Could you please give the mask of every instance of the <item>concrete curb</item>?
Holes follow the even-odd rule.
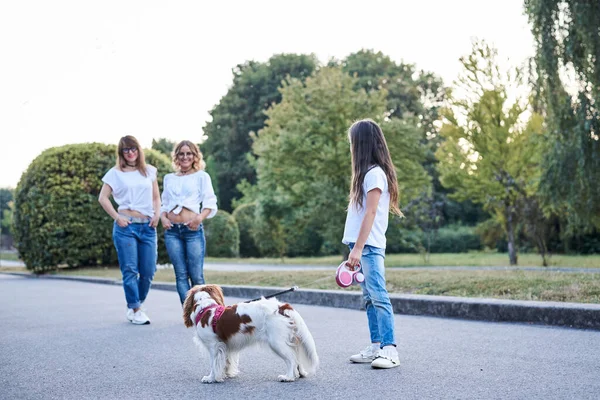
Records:
[[[395,313],[399,314],[428,316],[497,322],[514,322],[587,329],[600,330],[600,304],[549,302],[506,300],[479,298],[399,294],[391,294],[390,298]],[[302,289],[278,296],[280,300],[294,303],[360,310],[364,308],[361,294],[355,291]],[[222,285],[225,296],[252,299],[277,293],[288,288],[244,286],[230,286]],[[34,278],[67,280],[100,284],[121,285],[121,281],[106,278],[58,275],[38,275],[16,272],[0,272],[6,274]],[[152,289],[176,291],[175,283],[153,282]]]

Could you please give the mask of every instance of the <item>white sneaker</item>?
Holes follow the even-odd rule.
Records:
[[[133,324],[140,325],[150,324],[150,320],[146,314],[145,313],[145,312],[140,309],[137,312],[133,313],[133,318],[131,321]]]
[[[126,315],[127,320],[130,322],[132,322],[134,316],[134,312],[133,309],[128,308]]]
[[[357,354],[355,354],[350,357],[350,361],[356,363],[371,363],[376,357],[379,351],[379,344],[377,343],[375,344],[371,344]]]
[[[396,367],[400,365],[398,353],[394,346],[386,346],[380,350],[376,358],[372,361],[371,366],[374,368],[379,368],[386,369]]]

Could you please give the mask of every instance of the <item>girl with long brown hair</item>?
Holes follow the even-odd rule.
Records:
[[[386,243],[386,233],[390,211],[398,215],[402,215],[398,205],[398,188],[396,171],[384,136],[380,126],[370,119],[356,121],[350,128],[348,134],[351,147],[352,176],[348,210],[342,243],[349,245],[350,253],[346,264],[353,269],[359,265],[365,277],[362,287],[369,327],[371,344],[357,354],[351,356],[350,361],[357,363],[371,363],[372,368],[392,368],[400,365],[395,340],[393,310],[386,287],[384,262]]]

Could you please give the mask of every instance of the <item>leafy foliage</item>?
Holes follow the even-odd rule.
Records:
[[[456,225],[448,225],[440,229],[430,243],[430,253],[463,253],[465,252],[481,250],[483,246],[479,235],[475,232],[475,228],[471,227]],[[427,243],[428,239],[425,233],[423,235],[423,243]]]
[[[113,221],[103,210],[97,200],[102,184],[101,178],[115,163],[116,146],[96,143],[68,145],[48,149],[34,160],[23,175],[15,191],[15,206],[13,230],[17,248],[22,259],[30,270],[40,272],[52,269],[61,264],[72,266],[114,265],[118,263],[112,240]],[[170,163],[164,156],[152,150],[145,150],[146,158],[148,163],[158,168],[159,186],[165,173],[170,171]],[[159,254],[165,255],[164,242],[159,234]]]
[[[537,45],[535,61],[537,76],[534,83],[538,105],[547,116],[549,141],[544,153],[540,192],[545,203],[554,211],[564,215],[569,220],[568,229],[574,231],[600,227],[600,154],[600,112],[598,108],[600,101],[600,2],[584,0],[525,0],[525,7]]]
[[[152,142],[151,148],[154,150],[158,151],[166,156],[170,159],[171,159],[171,154],[176,144],[176,143],[165,138],[160,138],[158,139],[153,139]]]
[[[441,79],[432,73],[421,71],[417,71],[415,65],[402,63],[398,64],[385,54],[371,50],[362,50],[350,55],[340,63],[344,71],[357,78],[356,89],[361,88],[368,92],[384,90],[387,92],[386,101],[386,108],[388,116],[403,119],[415,118],[418,122],[418,126],[423,128],[425,138],[430,139],[434,138],[437,131],[433,124],[439,117],[438,113],[447,95],[446,90]]]
[[[241,257],[259,257],[260,254],[255,242],[253,234],[255,223],[256,206],[252,203],[243,204],[235,208],[234,212],[232,214],[238,224],[240,237],[239,253]]]
[[[438,134],[439,128],[440,111],[449,94],[449,90],[443,84],[442,79],[430,72],[418,71],[415,65],[394,62],[388,55],[370,50],[362,50],[350,55],[339,63],[344,71],[357,78],[356,88],[361,88],[368,92],[383,90],[387,91],[386,102],[386,111],[389,116],[411,121],[423,132],[421,140],[425,147],[426,153],[423,165],[431,177],[433,193],[423,194],[423,198],[410,204],[408,212],[414,215],[419,213],[419,220],[425,215],[434,213],[440,218],[433,228],[423,228],[430,234],[435,234],[436,229],[453,220],[451,213],[460,215],[458,219],[454,218],[455,222],[475,224],[479,214],[484,214],[481,205],[474,205],[468,200],[458,202],[447,197],[450,190],[440,185],[435,152],[442,139]]]
[[[439,169],[442,185],[456,190],[451,196],[459,200],[470,200],[484,205],[485,209],[492,211],[503,224],[508,237],[510,264],[517,264],[515,237],[515,229],[518,217],[517,206],[519,201],[535,193],[535,183],[539,174],[537,154],[539,154],[539,137],[542,130],[541,116],[535,114],[524,128],[521,120],[526,107],[517,100],[511,103],[508,99],[507,85],[519,85],[519,73],[502,75],[497,66],[496,51],[482,42],[476,42],[470,55],[461,59],[464,69],[464,74],[461,79],[464,98],[451,98],[452,107],[443,112],[445,119],[439,134],[445,139],[436,154],[440,161]]]
[[[220,208],[228,211],[232,211],[232,201],[241,195],[236,187],[243,179],[254,184],[256,176],[254,169],[249,163],[247,157],[252,145],[250,134],[263,128],[266,117],[263,111],[280,101],[281,95],[278,90],[283,82],[287,82],[291,78],[297,78],[302,80],[311,75],[318,64],[314,56],[289,54],[274,55],[265,63],[250,61],[233,68],[233,83],[229,90],[211,112],[212,120],[204,127],[204,132],[208,137],[204,145],[207,162],[211,166],[210,173],[218,183],[217,193]]]
[[[340,240],[344,226],[351,169],[347,129],[355,119],[370,117],[382,121],[386,111],[385,90],[368,93],[362,89],[356,89],[356,80],[334,66],[321,69],[304,83],[298,80],[293,80],[281,89],[282,101],[267,111],[267,126],[258,133],[253,149],[257,157],[255,161],[258,176],[257,189],[250,194],[257,203],[259,216],[262,221],[268,221],[266,229],[277,233],[276,238],[285,240],[285,225],[299,232],[311,229],[327,243],[334,244],[337,252],[341,250]],[[404,202],[428,189],[428,178],[420,163],[423,159],[423,151],[420,141],[420,133],[415,126],[397,118],[381,122],[393,158],[397,166],[399,183]]]
[[[208,219],[203,222],[207,245],[207,256],[214,257],[239,257],[239,229],[236,221],[231,214],[223,210],[219,210],[213,218]]]
[[[12,221],[12,217],[13,211],[12,209],[14,197],[14,190],[6,188],[0,188],[0,214],[1,218],[0,231],[1,234],[10,234],[10,226]]]

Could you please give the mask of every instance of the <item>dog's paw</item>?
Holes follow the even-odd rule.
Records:
[[[239,374],[239,371],[235,370],[236,371],[227,371],[226,373],[226,377],[230,378],[234,378],[235,377]]]
[[[201,381],[203,383],[213,383],[217,382],[219,383],[224,382],[224,378],[214,378],[210,376],[204,376]]]
[[[279,375],[278,377],[278,381],[283,382],[293,382],[295,381],[295,377],[291,377],[286,375]]]
[[[303,378],[308,376],[309,375],[307,371],[304,368],[300,367],[298,369],[300,379],[301,378]]]

